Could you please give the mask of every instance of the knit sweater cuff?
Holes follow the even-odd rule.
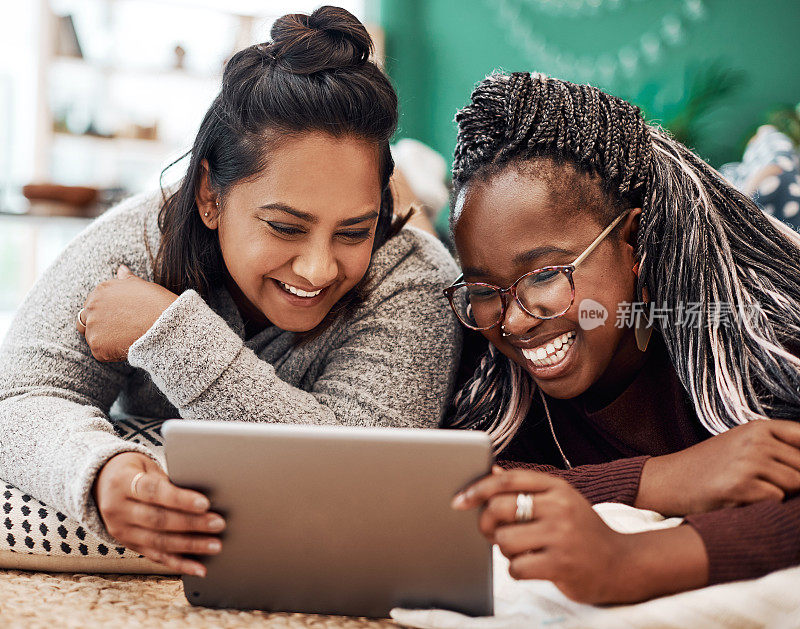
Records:
[[[155,384],[176,408],[184,408],[205,391],[230,365],[244,346],[242,339],[233,332],[225,321],[211,309],[195,290],[187,290],[180,295],[161,315],[146,333],[131,345],[128,354],[129,364],[147,371]]]
[[[709,559],[709,585],[742,579],[757,578],[770,572],[800,563],[800,496],[795,496],[783,502],[765,501],[746,506],[723,509],[706,513],[687,516],[684,520],[696,529],[702,538]]]
[[[85,450],[90,453],[84,461],[82,466],[76,473],[73,479],[73,487],[69,494],[75,502],[70,505],[69,513],[77,515],[77,519],[90,531],[107,544],[119,545],[119,542],[109,535],[106,529],[93,496],[92,488],[100,470],[110,458],[125,452],[135,452],[147,455],[161,465],[152,452],[142,445],[122,439],[113,434],[97,431],[83,435]]]
[[[593,504],[604,502],[616,502],[632,506],[638,493],[642,470],[648,456],[627,458],[600,464],[592,464],[579,466],[571,469],[565,470],[545,465],[539,465],[500,460],[499,464],[507,468],[522,468],[545,472],[566,480],[588,500]]]

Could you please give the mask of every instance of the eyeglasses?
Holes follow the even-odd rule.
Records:
[[[570,264],[566,265],[549,266],[534,270],[523,275],[507,288],[502,288],[491,284],[478,282],[463,282],[463,274],[449,287],[443,291],[456,315],[463,325],[474,330],[488,330],[501,323],[504,319],[508,304],[508,295],[512,296],[523,310],[529,315],[538,319],[547,320],[562,316],[568,311],[574,302],[575,290],[573,274],[576,269],[630,211],[630,209],[619,216],[599,234],[597,238]]]

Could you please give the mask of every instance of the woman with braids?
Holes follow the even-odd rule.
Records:
[[[755,577],[800,562],[800,360],[796,356],[800,334],[800,252],[797,236],[766,215],[689,150],[643,120],[637,108],[597,89],[536,75],[517,73],[491,75],[474,90],[471,103],[457,114],[458,142],[455,154],[452,226],[464,276],[446,291],[461,322],[490,341],[473,377],[456,396],[454,426],[489,431],[502,465],[455,498],[454,508],[483,507],[480,529],[510,560],[510,572],[518,579],[550,579],[570,598],[591,603],[630,602],[725,581]],[[609,529],[589,506],[612,500],[685,518],[680,527],[624,536]]]
[[[387,78],[369,58],[372,43],[363,25],[346,10],[324,6],[310,15],[287,14],[273,24],[270,42],[241,49],[226,65],[220,92],[201,123],[184,180],[162,200],[161,195],[137,197],[108,212],[75,240],[38,282],[19,311],[0,352],[0,477],[79,521],[106,541],[125,546],[178,571],[203,575],[203,565],[184,556],[220,552],[218,534],[225,524],[202,494],[173,486],[146,448],[116,436],[108,413],[113,402],[124,413],[146,417],[365,425],[436,427],[448,395],[460,343],[460,328],[440,291],[456,272],[455,264],[437,239],[394,221],[389,183],[393,168],[389,145],[397,120],[397,97]]]

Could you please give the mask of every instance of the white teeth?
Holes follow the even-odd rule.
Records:
[[[301,297],[308,298],[314,297],[318,295],[322,292],[322,289],[312,292],[305,291],[288,284],[281,282],[279,282],[283,289],[290,293]]]
[[[521,351],[524,357],[536,366],[547,366],[556,364],[562,360],[573,343],[575,336],[575,332],[568,332],[540,347],[529,349],[522,349]]]

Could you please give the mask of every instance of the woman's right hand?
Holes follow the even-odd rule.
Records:
[[[785,496],[800,492],[800,423],[786,420],[756,420],[729,430],[681,451],[648,459],[643,468],[639,491],[634,506],[653,510],[665,515],[686,515],[769,500],[781,501]]]
[[[181,555],[212,555],[221,551],[221,542],[215,535],[224,529],[225,523],[221,515],[208,511],[211,503],[203,494],[174,485],[158,464],[149,457],[140,453],[126,452],[117,455],[108,460],[100,470],[94,484],[93,495],[108,533],[123,545],[155,562],[165,565],[181,573],[203,577],[207,573],[204,565]],[[133,486],[134,478],[142,474]]]

